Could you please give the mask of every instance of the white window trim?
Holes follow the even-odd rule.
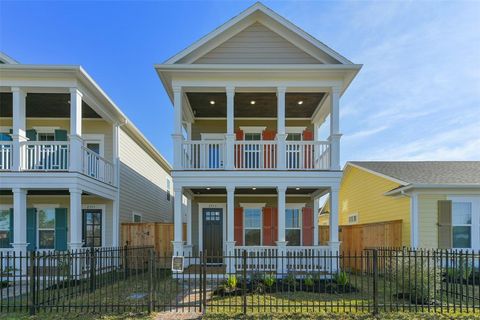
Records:
[[[102,211],[102,241],[101,246],[104,247],[106,246],[106,205],[100,204],[82,204],[82,225],[83,223],[83,210],[86,209],[101,209]],[[82,233],[83,231],[83,224],[82,226]]]
[[[471,215],[472,213],[472,218],[470,226],[471,228],[471,248],[452,248],[452,250],[480,250],[480,196],[468,195],[449,195],[446,199],[452,201],[452,234],[453,232],[453,202],[470,202],[472,210]]]
[[[347,221],[349,225],[353,225],[358,224],[359,217],[358,212],[352,212],[354,213],[350,213],[347,218]],[[350,223],[350,217],[356,217],[356,221],[352,223],[351,221]]]
[[[286,127],[285,129],[287,134],[290,133],[297,133],[302,134],[306,129],[305,125],[304,127],[299,126],[295,126],[293,127]],[[302,138],[303,140],[303,137]]]
[[[224,250],[226,249],[225,245],[226,241],[226,218],[227,220],[226,211],[226,203],[199,203],[198,206],[199,206],[198,219],[198,226],[199,230],[198,235],[199,237],[198,242],[199,246],[199,250],[203,250],[203,209],[214,208],[218,208],[222,209],[222,227],[223,229],[222,234],[223,240],[222,249]]]
[[[37,206],[36,204],[35,208],[37,209],[36,216],[36,242],[37,246],[36,251],[43,252],[47,252],[54,251],[55,249],[55,241],[56,235],[55,224],[53,228],[54,236],[54,247],[52,248],[40,248],[40,231],[46,230],[47,231],[53,230],[51,229],[40,228],[39,221],[39,216],[38,211],[41,210],[46,209],[55,209],[59,207],[59,205],[48,205],[44,204]],[[54,221],[56,217],[54,215]],[[55,210],[54,210],[54,214],[55,214]]]
[[[259,209],[260,211],[260,244],[257,246],[263,246],[263,209],[265,206],[265,204],[261,207],[258,206],[258,203],[257,206],[245,206],[247,207],[241,206],[245,209]],[[246,246],[245,236],[245,232],[247,229],[250,230],[256,230],[259,228],[246,228],[245,225],[245,210],[243,210],[242,215],[242,222],[243,228],[242,232],[243,238],[243,245]],[[249,203],[246,205],[254,205],[250,203]],[[254,247],[256,246],[252,246],[250,247]]]
[[[223,133],[201,133],[201,139],[202,141],[211,140],[225,140],[225,134]]]
[[[240,207],[245,208],[254,209],[258,208],[263,209],[266,205],[266,203],[240,203]]]
[[[266,126],[240,126],[239,128],[245,133],[257,133],[261,134],[266,128]]]
[[[10,134],[10,129],[11,131],[12,127],[6,126],[0,126],[0,133],[3,133]]]
[[[37,134],[40,133],[55,133],[55,130],[57,130],[61,129],[61,127],[55,126],[56,127],[50,126],[35,126],[33,127],[32,128],[37,131],[36,132]]]
[[[303,246],[303,210],[302,212],[303,206],[304,208],[306,204],[304,203],[291,203],[285,205],[285,209],[298,209],[300,217],[299,228],[287,228],[286,225],[286,220],[285,223],[285,234],[287,229],[300,229],[300,246]],[[286,217],[286,212],[285,214],[285,219]]]
[[[85,148],[88,142],[89,143],[99,143],[100,147],[99,149],[101,158],[102,157],[104,157],[104,141],[105,139],[104,134],[82,134],[82,137]]]
[[[135,216],[140,216],[141,220],[140,222],[143,222],[143,214],[138,212],[133,211],[132,214],[132,222],[135,222]]]

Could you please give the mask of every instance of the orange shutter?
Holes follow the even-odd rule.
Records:
[[[240,208],[235,208],[234,213],[234,240],[236,241],[236,245],[241,246],[243,245],[243,208],[239,207]]]
[[[238,130],[235,132],[236,136],[236,140],[244,140],[244,134],[243,130]]]
[[[305,246],[309,246],[313,245],[313,222],[313,209],[308,207],[304,207],[302,210],[302,235],[303,245]]]
[[[273,240],[273,209],[268,207],[264,207],[266,208],[263,208],[263,245],[268,246],[274,245]]]
[[[271,169],[276,168],[275,159],[275,151],[274,144],[269,144],[264,146],[264,168],[267,169]],[[262,133],[262,140],[267,140],[267,141],[275,139],[276,133],[275,131],[264,130]]]
[[[273,238],[273,242],[275,245],[277,240],[278,242],[278,208],[272,208],[272,223],[273,227],[272,228],[273,233],[272,240]]]
[[[313,145],[305,145],[304,148],[304,165],[305,169],[313,169],[314,167],[314,149]],[[303,140],[306,141],[313,141],[314,139],[314,134],[313,132],[308,130],[304,130],[302,136],[303,134]]]

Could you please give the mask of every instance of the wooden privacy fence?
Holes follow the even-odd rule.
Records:
[[[174,223],[164,223],[154,222],[152,223],[122,223],[121,230],[122,246],[126,245],[134,247],[142,247],[149,246],[153,247],[155,251],[158,255],[171,257],[173,253],[173,247],[171,242],[174,240]],[[183,224],[183,240],[186,241],[186,224]]]
[[[395,220],[376,223],[349,225],[344,225],[340,226],[339,239],[341,242],[341,251],[348,252],[359,252],[367,248],[378,247],[402,247],[402,220]],[[329,238],[329,226],[319,226],[319,236],[320,244],[328,244]]]

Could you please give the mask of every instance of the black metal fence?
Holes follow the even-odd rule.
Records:
[[[94,312],[163,311],[241,314],[256,313],[368,312],[415,311],[446,313],[451,312],[478,313],[480,305],[480,253],[471,251],[423,250],[390,248],[370,249],[355,253],[335,254],[331,252],[315,250],[301,250],[282,252],[277,250],[253,251],[242,250],[230,255],[203,255],[184,257],[184,272],[170,272],[171,257],[157,254],[152,247],[125,247],[92,249],[64,252],[18,254],[14,252],[0,252],[0,312]]]

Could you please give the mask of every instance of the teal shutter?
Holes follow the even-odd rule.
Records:
[[[34,141],[38,140],[36,138],[37,133],[35,129],[30,129],[26,130],[26,136],[29,140],[30,141]]]
[[[28,208],[27,211],[27,244],[28,242],[27,250],[30,251],[35,251],[36,249],[36,244],[37,222],[37,218],[36,209],[34,208]]]
[[[0,133],[0,141],[12,141],[12,136],[11,138],[10,134],[4,133]]]
[[[55,211],[55,250],[60,251],[66,251],[67,249],[67,209],[65,208],[56,208]]]
[[[67,131],[62,129],[56,129],[54,133],[55,139],[55,141],[67,141]]]
[[[9,217],[9,247],[12,247],[11,243],[13,243],[14,239],[14,219],[13,208],[10,208]]]

